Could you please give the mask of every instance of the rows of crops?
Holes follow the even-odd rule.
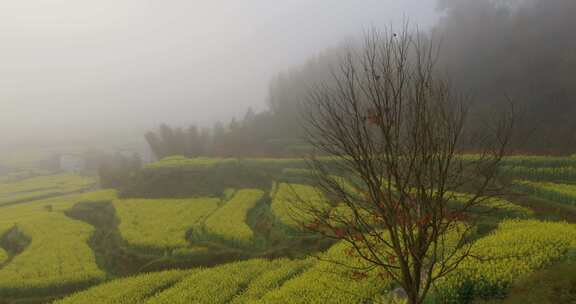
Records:
[[[94,254],[87,244],[94,230],[92,226],[65,216],[63,212],[79,201],[112,201],[118,217],[120,235],[132,246],[141,250],[176,254],[209,249],[190,246],[187,233],[199,231],[204,235],[244,246],[253,245],[254,234],[247,222],[247,215],[262,199],[265,193],[256,189],[245,189],[235,192],[223,202],[220,198],[205,197],[190,199],[117,199],[114,191],[104,191],[31,202],[26,204],[2,207],[0,213],[0,236],[15,226],[32,241],[24,251],[0,269],[0,297],[26,293],[43,294],[66,292],[104,280],[105,274],[96,264]],[[274,261],[252,260],[228,264],[208,269],[178,270],[148,274],[103,284],[58,303],[97,303],[353,303],[376,301],[390,289],[390,282],[377,278],[351,281],[349,270],[332,263],[313,259],[293,260],[282,259]],[[468,295],[486,297],[503,294],[513,281],[551,263],[565,255],[570,248],[576,248],[576,229],[573,225],[525,220],[503,221],[494,233],[477,241],[474,254],[483,260],[468,259],[455,274],[441,282],[439,294],[453,300]],[[293,205],[304,201],[316,208],[328,208],[336,212],[347,211],[332,207],[321,192],[309,185],[281,183],[272,191],[271,211],[281,227],[296,230],[311,219]],[[31,200],[43,197],[37,195],[55,188],[59,195],[84,189],[92,184],[91,180],[78,177],[54,176],[36,178],[13,183],[0,185],[0,203],[17,199]],[[539,158],[519,158],[508,158],[506,164],[523,166],[514,173],[535,180],[561,180],[576,177],[570,176],[574,160],[563,158],[549,161]],[[521,181],[515,184],[520,189],[552,200],[576,204],[576,185]],[[534,216],[532,211],[501,199],[483,201],[483,207],[492,208],[512,217],[527,218]],[[276,162],[251,160],[255,165],[283,167],[287,164],[298,163],[285,174],[305,177],[311,173],[299,167],[299,160],[290,159]],[[166,161],[163,165],[177,167],[182,165],[214,167],[222,165],[222,161],[211,159],[186,160],[175,158]],[[330,259],[350,259],[344,252],[345,246],[337,244],[323,255]],[[0,265],[8,256],[6,251],[0,248]],[[457,193],[455,201],[466,199],[467,194]],[[237,160],[229,159],[223,163],[237,164]]]
[[[189,246],[186,237],[188,231],[197,225],[218,208],[219,198],[195,198],[191,199],[134,199],[114,200],[114,206],[120,221],[119,230],[123,238],[132,246],[144,251],[170,250]]]
[[[287,281],[279,288],[271,289],[254,303],[309,303],[313,304],[330,303],[371,303],[376,300],[381,298],[389,289],[391,283],[376,276],[371,276],[362,280],[352,280],[351,267],[362,267],[360,261],[351,261],[349,256],[345,252],[349,247],[343,243],[338,243],[325,253],[321,258],[313,267],[292,279]]]
[[[0,183],[0,206],[3,205],[40,199],[72,193],[78,192],[87,189],[96,182],[91,178],[86,178],[74,175],[50,175],[48,176],[41,176],[30,178],[15,182]]]
[[[535,220],[515,220],[503,221],[495,232],[477,241],[473,247],[471,256],[460,265],[457,271],[443,281],[440,288],[443,292],[443,296],[453,300],[462,300],[467,297],[473,296],[486,298],[503,295],[513,282],[529,274],[538,269],[546,266],[566,255],[568,251],[576,249],[576,226],[566,223],[542,222]]]
[[[245,262],[228,264],[195,274],[186,278],[177,284],[172,288],[157,295],[146,302],[151,304],[164,303],[176,304],[181,303],[227,303],[247,285],[253,280],[266,271],[275,268],[268,260],[250,260]]]
[[[271,261],[258,259],[228,264],[209,269],[186,271],[175,271],[144,275],[108,283],[77,294],[58,302],[58,304],[73,303],[90,303],[97,300],[102,303],[225,303],[355,303],[359,301],[379,297],[388,284],[374,280],[354,281],[349,278],[348,269],[329,262],[319,262],[313,258],[300,260],[279,259]],[[325,253],[331,258],[344,257],[342,245]],[[175,284],[161,292],[154,294],[154,292],[175,282]]]
[[[259,298],[265,293],[281,284],[312,265],[315,261],[309,260],[294,260],[280,259],[272,261],[260,259],[232,263],[212,268],[187,270],[175,270],[141,275],[109,282],[71,296],[56,302],[56,304],[79,303],[121,303],[125,304],[156,303],[247,303]]]
[[[572,181],[576,180],[576,167],[521,167],[523,166],[515,167],[503,166],[501,170],[502,175],[507,176],[513,178],[519,178],[540,181]]]
[[[514,186],[519,190],[523,192],[533,194],[549,200],[555,201],[572,205],[576,205],[576,185],[553,183],[541,182],[519,181],[515,181]]]
[[[150,274],[112,282],[75,295],[59,303],[80,303],[102,298],[102,303],[307,303],[360,303],[382,300],[390,289],[390,282],[380,277],[370,276],[361,280],[351,279],[349,266],[361,266],[361,262],[352,260],[345,252],[348,247],[345,243],[337,243],[318,260],[313,258],[298,260],[281,259],[272,261],[258,259],[228,264],[212,268]],[[544,222],[533,220],[506,220],[491,234],[478,240],[473,247],[473,256],[465,260],[457,271],[438,283],[436,297],[440,296],[449,301],[461,301],[463,297],[476,296],[487,298],[504,294],[511,284],[537,270],[550,264],[566,255],[568,251],[576,249],[576,226],[564,223]],[[344,263],[347,267],[337,264]]]
[[[576,166],[576,156],[567,157],[557,156],[533,155],[515,155],[506,157],[501,161],[504,165],[520,167],[565,167]]]
[[[250,245],[253,241],[253,231],[247,223],[248,212],[257,205],[264,195],[263,191],[255,189],[243,189],[236,192],[230,200],[226,202],[224,206],[220,208],[215,212],[205,221],[204,228],[207,233],[211,235],[215,235],[226,240],[231,241],[237,244],[244,246]]]
[[[317,262],[313,259],[297,260],[282,259],[273,261],[269,270],[268,270],[250,282],[250,284],[240,293],[233,297],[231,303],[235,304],[248,303],[252,303],[260,298],[271,290],[274,290],[279,288],[287,281],[305,271]]]
[[[77,197],[67,197],[34,202],[29,204],[4,207],[0,215],[0,226],[10,225],[17,228],[22,234],[31,239],[29,245],[7,265],[0,269],[0,296],[12,296],[31,292],[36,295],[49,294],[56,292],[62,292],[89,285],[104,279],[105,274],[97,266],[94,254],[87,243],[93,232],[93,227],[85,223],[71,219],[62,212],[77,202]]]
[[[146,274],[113,281],[99,285],[86,291],[78,293],[59,301],[54,304],[91,303],[112,304],[120,304],[118,303],[128,304],[132,303],[136,304],[142,303],[148,298],[152,296],[157,292],[169,287],[183,278],[195,272],[195,270],[173,270]]]

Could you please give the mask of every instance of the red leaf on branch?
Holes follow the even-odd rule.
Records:
[[[346,231],[344,229],[340,228],[336,228],[334,231],[335,235],[339,238],[344,238],[346,234]]]

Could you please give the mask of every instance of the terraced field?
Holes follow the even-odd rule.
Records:
[[[106,300],[101,303],[189,303],[361,303],[380,300],[385,300],[385,295],[391,287],[391,283],[376,276],[360,280],[351,280],[351,266],[356,266],[345,253],[347,245],[337,244],[325,253],[320,260],[314,258],[297,260],[281,259],[270,261],[258,259],[228,264],[212,268],[149,274],[111,282],[85,291],[56,303],[78,303],[102,298]],[[444,280],[440,286],[442,296],[453,301],[459,300],[456,291],[468,282],[474,282],[474,293],[483,294],[493,291],[502,293],[514,282],[527,277],[539,269],[566,255],[571,250],[576,249],[576,225],[528,220],[509,220],[502,223],[499,229],[490,235],[477,241],[475,247],[475,254],[487,260],[480,262],[474,258],[465,261],[460,270]],[[348,266],[342,266],[325,260],[344,262]],[[548,231],[555,232],[552,236]]]
[[[321,256],[322,260],[316,263],[313,267],[292,279],[287,281],[279,288],[270,290],[254,303],[364,303],[378,300],[382,300],[381,296],[388,290],[390,282],[386,280],[382,280],[378,277],[372,276],[362,280],[356,280],[352,279],[352,267],[362,266],[360,262],[350,260],[345,251],[349,247],[342,243],[338,243]],[[336,263],[342,263],[346,266],[342,266]]]
[[[76,293],[55,303],[313,303],[386,303],[386,296],[395,285],[380,276],[370,275],[364,279],[352,278],[351,269],[325,260],[333,260],[354,266],[362,263],[344,253],[348,246],[340,242],[315,253],[323,259],[308,258],[294,253],[318,241],[298,229],[309,220],[292,205],[304,200],[312,207],[346,213],[341,207],[331,205],[324,194],[306,183],[309,173],[297,165],[290,172],[291,183],[281,182],[268,193],[268,187],[239,189],[213,197],[134,199],[120,199],[113,189],[65,196],[66,189],[80,191],[92,185],[90,179],[55,176],[22,181],[7,188],[0,188],[0,198],[14,198],[17,193],[32,193],[45,191],[44,186],[57,185],[57,197],[44,200],[32,195],[19,204],[0,205],[0,299],[20,300],[29,297],[50,297]],[[576,251],[576,225],[567,223],[535,220],[533,210],[522,206],[522,196],[511,201],[500,199],[488,200],[480,207],[494,209],[501,215],[493,218],[496,229],[475,238],[474,258],[466,259],[458,270],[438,284],[438,292],[431,296],[431,301],[441,299],[458,303],[464,301],[465,297],[488,298],[504,296],[514,284],[541,270],[570,259]],[[127,255],[128,260],[144,257],[160,263],[177,257],[181,269],[144,273],[132,273],[128,278],[115,278],[101,258],[115,259],[119,253]],[[572,205],[575,193],[573,184],[544,182],[533,175],[530,181],[517,181],[518,190],[543,199],[543,205],[548,201]],[[70,217],[69,211],[82,202],[99,202],[99,208],[107,208],[118,227],[102,227]],[[574,160],[537,158],[529,159],[508,159],[509,164],[532,169],[562,168],[574,166]],[[167,171],[181,165],[220,168],[220,161],[212,159],[188,160],[176,158],[167,166],[150,165]],[[264,242],[270,248],[259,248],[254,243],[255,238],[268,238],[268,233],[289,236],[285,243]],[[115,231],[125,248],[120,253],[108,247],[107,233]],[[201,253],[213,267],[191,267],[186,263],[201,265],[197,260],[198,256],[189,253]],[[233,258],[211,261],[217,250],[234,252]],[[294,160],[281,160],[269,165],[280,173],[282,166],[298,162]],[[455,203],[470,196],[464,193],[453,193]],[[266,161],[254,161],[254,166],[267,167]],[[225,164],[237,164],[238,160],[226,159]],[[20,242],[21,248],[15,249],[12,239]],[[285,231],[302,233],[285,235]],[[307,242],[295,242],[305,237]],[[207,240],[212,246],[202,246]],[[254,209],[258,214],[249,216]]]
[[[118,303],[133,304],[140,303],[247,303],[274,287],[279,286],[285,281],[312,265],[313,260],[293,261],[283,259],[272,261],[257,259],[248,261],[238,262],[207,269],[179,270],[147,274],[110,282],[77,294],[57,302],[57,304],[78,303]]]
[[[19,232],[31,240],[20,254],[16,255],[7,265],[0,269],[0,296],[12,296],[30,293],[38,295],[69,291],[101,281],[105,278],[105,273],[97,266],[94,254],[87,243],[93,231],[93,227],[85,223],[69,218],[62,212],[71,207],[76,201],[76,197],[66,197],[33,202],[29,204],[6,207],[2,208],[0,214],[0,226],[7,227],[16,227]]]
[[[210,234],[217,236],[235,243],[242,246],[247,246],[252,243],[254,234],[247,222],[248,213],[251,209],[255,208],[264,195],[264,191],[256,189],[243,189],[236,192],[233,197],[207,219],[204,224],[205,231]]]
[[[459,290],[468,288],[468,296],[493,296],[504,295],[513,282],[526,277],[537,270],[550,265],[554,262],[565,257],[576,248],[576,225],[564,223],[544,222],[533,220],[506,220],[500,224],[496,231],[476,242],[471,257],[464,261],[456,271],[441,284],[445,296],[452,299],[463,300],[458,298],[461,294]]]
[[[570,205],[576,206],[576,185],[570,184],[565,184],[545,182],[533,182],[523,180],[525,181],[516,181],[515,186],[522,191],[528,193],[547,199],[563,203]]]
[[[87,178],[74,175],[50,175],[48,176],[40,176],[22,180],[21,181],[0,183],[0,206],[22,202],[24,202],[75,193],[88,189],[95,184],[94,178]]]
[[[196,198],[192,199],[135,199],[117,200],[113,203],[120,221],[119,230],[123,238],[132,246],[145,251],[172,250],[187,247],[189,244],[187,240],[187,234],[189,230],[199,226],[203,220],[216,211],[220,202],[220,198]]]
[[[307,208],[329,209],[331,208],[326,199],[318,190],[308,185],[280,183],[274,195],[271,207],[272,212],[281,224],[292,229],[297,230],[313,219],[306,213]],[[299,207],[303,201],[307,202],[305,206]]]
[[[85,292],[80,292],[65,299],[57,301],[54,304],[91,303],[113,304],[122,303],[143,303],[143,301],[160,291],[171,286],[186,277],[198,271],[194,270],[185,271],[181,270],[173,270],[160,272],[144,274],[128,278],[117,280],[102,284]]]
[[[528,208],[523,207],[501,198],[491,198],[480,201],[476,207],[484,209],[488,211],[492,211],[498,214],[505,215],[512,217],[527,218],[533,216],[533,212]],[[447,194],[452,201],[459,203],[466,202],[473,198],[472,194],[466,193],[462,193],[455,192]]]

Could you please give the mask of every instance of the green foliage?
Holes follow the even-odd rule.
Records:
[[[62,175],[54,175],[34,177],[15,182],[0,183],[0,206],[10,204],[64,195],[81,191],[87,189],[95,184],[95,179],[72,175],[64,174]]]
[[[122,191],[121,195],[125,197],[156,198],[173,197],[210,196],[221,196],[229,188],[241,189],[246,188],[268,188],[271,182],[270,173],[255,167],[245,166],[236,159],[222,159],[200,158],[191,159],[180,157],[171,157],[148,165],[134,177],[132,184]]]
[[[132,277],[115,280],[75,294],[66,298],[55,302],[55,304],[93,303],[110,304],[124,303],[127,304],[132,303],[136,304],[141,303],[147,298],[152,296],[157,292],[165,288],[169,287],[183,278],[194,273],[194,270],[182,271],[184,270],[172,270],[155,273],[144,274]]]
[[[216,198],[195,198],[193,199],[137,199],[115,200],[113,203],[120,221],[119,230],[123,238],[132,246],[143,251],[171,250],[188,246],[186,238],[187,231],[197,225],[208,216],[217,209],[220,200]]]
[[[565,223],[547,222],[542,222],[535,220],[515,220],[506,220],[499,225],[498,229],[486,237],[482,238],[475,242],[470,256],[461,263],[458,269],[439,283],[440,294],[451,303],[460,303],[478,297],[482,298],[503,297],[514,281],[523,278],[537,270],[565,256],[570,249],[576,248],[576,226]]]
[[[242,246],[249,246],[253,241],[253,231],[247,223],[247,215],[249,211],[255,207],[264,195],[263,191],[255,189],[243,189],[236,192],[232,199],[225,203],[225,205],[212,214],[205,222],[204,228],[208,234],[217,236],[235,243]]]
[[[304,169],[308,167],[306,160],[302,158],[248,158],[244,159],[232,158],[188,158],[180,156],[172,156],[148,165],[136,175],[131,186],[122,191],[121,196],[126,197],[154,198],[167,197],[214,196],[221,196],[224,191],[229,188],[253,188],[268,189],[273,179],[289,177],[281,173],[289,169]],[[336,158],[326,158],[321,159],[328,167],[340,160]],[[304,181],[298,180],[299,184]]]
[[[558,202],[576,206],[576,185],[563,184],[542,182],[518,181],[514,181],[514,185],[519,191],[525,192],[547,199]]]

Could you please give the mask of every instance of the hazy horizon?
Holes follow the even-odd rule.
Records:
[[[0,3],[0,136],[5,143],[20,145],[75,142],[110,136],[136,136],[146,129],[163,122],[180,125],[195,123],[206,125],[240,115],[250,106],[257,110],[264,109],[269,79],[278,73],[302,63],[308,58],[371,26],[380,27],[399,23],[405,18],[422,27],[428,27],[436,21],[435,1],[401,0],[356,2],[352,1],[295,1],[275,2],[259,0],[238,2],[173,0],[167,1],[105,0],[101,1],[43,0],[7,0]]]

